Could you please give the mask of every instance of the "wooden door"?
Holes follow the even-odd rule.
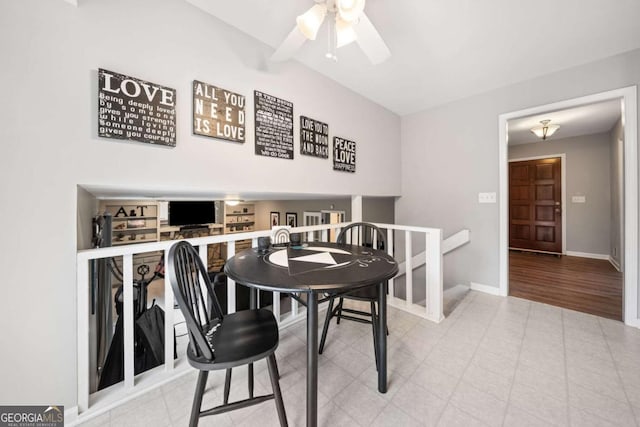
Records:
[[[558,253],[562,253],[561,176],[561,158],[556,157],[509,163],[509,244],[511,248]]]

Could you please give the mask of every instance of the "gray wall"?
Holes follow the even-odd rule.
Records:
[[[363,197],[362,203],[363,215],[363,221],[368,222],[394,224],[395,222],[395,198],[381,197]]]
[[[566,250],[570,251],[609,256],[610,249],[610,215],[611,207],[610,140],[609,133],[561,139],[552,139],[548,141],[510,146],[508,152],[509,160],[549,155],[565,154],[566,188],[566,239]],[[571,196],[586,196],[586,203],[572,203]]]
[[[623,192],[624,188],[624,138],[622,122],[620,119],[611,131],[610,135],[611,179],[611,186],[610,235],[610,252],[612,261],[623,271],[624,266],[624,223],[623,219],[624,205],[624,196]]]
[[[175,194],[240,193],[288,193],[384,196],[400,195],[400,117],[294,61],[269,67],[267,60],[274,50],[181,0],[140,0],[80,1],[77,8],[63,1],[0,1],[0,51],[3,55],[2,80],[8,84],[0,104],[0,139],[4,148],[0,161],[0,194],[7,209],[1,209],[0,220],[7,226],[0,241],[0,270],[3,274],[2,301],[10,301],[0,313],[0,348],[12,350],[0,351],[0,374],[3,384],[20,384],[15,387],[0,387],[0,402],[30,404],[55,402],[71,409],[76,403],[76,249],[86,246],[86,238],[77,235],[78,209],[85,210],[77,185],[132,189],[144,197],[147,189]],[[175,148],[97,138],[97,68],[104,68],[177,89],[177,144]],[[261,90],[294,103],[294,135],[298,134],[299,114],[329,123],[330,136],[340,135],[357,142],[357,173],[333,172],[331,160],[299,155],[298,136],[294,144],[295,160],[273,159],[254,155],[253,90]],[[246,144],[238,144],[191,135],[192,87],[194,78],[247,96]],[[34,274],[34,259],[43,274]]]
[[[280,201],[263,201],[255,202],[256,218],[256,230],[264,230],[272,228],[269,222],[270,211],[280,212],[280,225],[286,225],[285,220],[287,211],[297,213],[298,226],[303,226],[303,213],[306,211],[311,211],[330,210],[333,204],[333,210],[344,210],[348,221],[351,216],[351,199],[343,199],[321,200],[302,200]]]
[[[499,204],[478,204],[478,192],[499,192],[498,118],[501,114],[633,85],[640,83],[640,49],[628,53],[558,72],[430,109],[402,118],[402,196],[396,204],[396,221],[401,224],[442,227],[447,235],[466,227],[471,230],[471,243],[444,257],[445,281],[452,283],[475,283],[499,287]]]

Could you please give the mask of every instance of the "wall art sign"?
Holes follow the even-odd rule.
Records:
[[[99,83],[98,104],[98,135],[102,137],[137,141],[141,142],[171,146],[176,146],[176,90],[167,87],[103,69],[99,69],[98,74]]]
[[[193,80],[193,134],[243,143],[245,142],[245,96],[199,81]]]
[[[356,142],[335,136],[333,140],[333,169],[336,170],[350,172],[354,173],[356,170]]]
[[[264,156],[288,159],[293,159],[294,155],[293,148],[293,103],[267,94],[259,91],[254,91],[255,133],[255,154]]]
[[[329,128],[328,124],[303,116],[300,116],[300,146],[301,154],[323,158],[328,158],[329,152]]]

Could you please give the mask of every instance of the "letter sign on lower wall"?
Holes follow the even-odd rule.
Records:
[[[333,140],[333,156],[334,154],[333,169],[336,170],[355,173],[356,169],[356,142],[335,136]]]

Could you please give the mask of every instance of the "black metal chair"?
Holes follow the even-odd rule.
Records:
[[[272,312],[264,309],[247,310],[225,315],[222,311],[210,281],[207,270],[194,247],[187,242],[181,241],[171,247],[168,254],[169,277],[176,300],[185,318],[189,333],[189,345],[187,351],[187,357],[190,364],[199,371],[189,425],[197,426],[199,417],[223,413],[229,411],[242,408],[274,398],[281,426],[288,426],[280,388],[275,355],[279,340],[278,325]],[[231,377],[231,368],[250,364],[266,357],[273,393],[268,395],[253,397],[253,376],[249,374],[249,399],[228,403],[229,390]],[[202,411],[201,406],[209,371],[226,369],[224,404]]]
[[[332,318],[336,317],[336,324],[339,324],[341,319],[345,319],[372,324],[375,357],[377,367],[378,361],[377,330],[378,320],[376,306],[378,298],[378,286],[376,285],[368,286],[345,294],[329,296],[329,303],[322,333],[319,349],[319,355],[323,352],[330,322]],[[386,248],[386,239],[384,233],[376,226],[369,223],[357,222],[349,225],[341,230],[336,239],[337,243],[346,243],[383,250]],[[345,299],[369,302],[371,311],[369,312],[348,308],[343,305]],[[336,297],[340,300],[334,309],[334,306]]]

